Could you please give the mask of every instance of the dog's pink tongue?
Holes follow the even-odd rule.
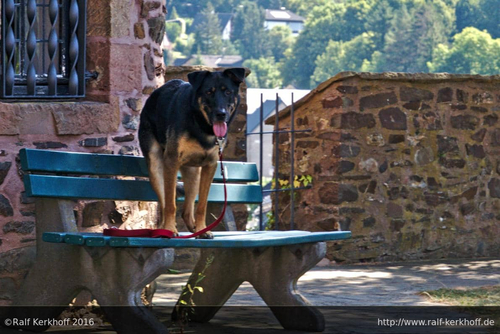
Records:
[[[213,126],[213,130],[215,135],[220,138],[225,136],[227,132],[227,124],[224,122],[215,122]]]

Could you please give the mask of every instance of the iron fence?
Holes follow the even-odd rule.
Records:
[[[275,113],[274,117],[275,123],[273,131],[264,131],[264,106],[263,95],[261,94],[259,114],[260,127],[258,132],[247,133],[247,136],[254,135],[259,135],[260,143],[259,142],[260,155],[259,167],[260,175],[260,183],[264,198],[267,194],[274,195],[274,229],[278,230],[280,225],[279,223],[280,211],[280,193],[286,192],[290,192],[290,216],[289,225],[291,230],[295,228],[294,216],[295,206],[295,191],[312,188],[309,186],[305,186],[295,187],[294,181],[295,177],[295,133],[311,132],[311,129],[297,130],[295,128],[294,97],[291,92],[290,117],[290,129],[280,129],[279,110],[279,94],[276,94],[275,107]],[[264,189],[262,174],[264,162],[264,135],[273,135],[274,139],[274,189]],[[286,133],[290,135],[290,145],[291,149],[290,156],[290,171],[289,180],[290,188],[280,187],[279,177],[280,159],[279,136]],[[259,230],[263,230],[267,227],[264,225],[264,216],[263,204],[260,204],[259,221]]]
[[[0,98],[55,98],[84,97],[85,91],[86,0],[1,0],[1,61]]]

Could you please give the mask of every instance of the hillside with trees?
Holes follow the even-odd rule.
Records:
[[[441,72],[491,75],[500,73],[500,0],[314,0],[310,1],[292,0],[200,0],[187,2],[178,0],[168,1],[167,34],[173,45],[168,58],[171,63],[175,58],[209,54],[218,55],[239,55],[244,59],[243,65],[250,68],[254,74],[247,79],[250,86],[265,88],[292,86],[305,89],[311,88],[339,72],[348,70],[355,71]],[[304,29],[295,37],[287,26],[276,26],[268,30],[264,29],[265,9],[278,9],[282,7],[305,18]],[[225,40],[221,37],[217,13],[232,13],[232,30],[229,39]],[[204,20],[190,34],[182,35],[177,21],[171,21],[181,18],[189,28],[199,13],[203,14]]]

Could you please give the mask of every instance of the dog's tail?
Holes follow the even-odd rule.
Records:
[[[177,182],[176,187],[176,195],[177,197],[181,196],[183,197],[185,196],[185,192],[184,183],[180,182]]]

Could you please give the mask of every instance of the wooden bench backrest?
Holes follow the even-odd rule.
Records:
[[[22,168],[25,173],[24,180],[27,196],[73,199],[129,200],[152,201],[158,200],[148,180],[135,179],[149,177],[145,159],[141,157],[98,154],[63,152],[31,149],[21,149],[20,154]],[[233,162],[223,162],[226,173],[229,203],[262,203],[262,194],[260,186],[245,184],[249,182],[256,182],[259,178],[255,163]],[[209,195],[209,202],[222,203],[224,199],[221,173],[219,164]],[[177,201],[184,201],[181,196]],[[113,178],[121,175],[120,179]]]

